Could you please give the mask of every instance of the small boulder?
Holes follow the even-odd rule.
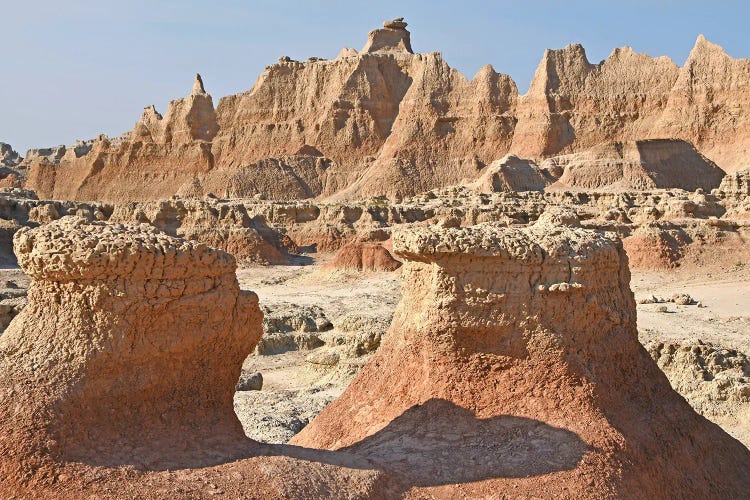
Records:
[[[678,293],[673,295],[670,301],[678,305],[689,305],[693,303],[693,298],[688,294],[682,293]]]
[[[263,384],[263,378],[262,373],[258,372],[252,373],[245,372],[243,371],[238,382],[236,386],[236,391],[261,391]]]

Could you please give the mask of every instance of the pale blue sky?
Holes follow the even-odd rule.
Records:
[[[631,45],[637,52],[670,56],[681,66],[700,32],[736,57],[750,57],[747,1],[638,0],[617,2],[600,0],[512,1],[361,1],[351,0],[299,1],[181,0],[1,0],[3,56],[0,63],[0,141],[11,143],[23,155],[28,147],[41,147],[90,138],[100,133],[115,135],[131,129],[145,105],[153,104],[163,113],[168,100],[188,94],[194,73],[200,72],[216,105],[220,96],[249,89],[262,69],[284,55],[303,60],[311,56],[334,58],[342,47],[362,48],[368,31],[381,25],[382,20],[404,16],[409,23],[415,52],[440,51],[448,63],[470,77],[486,62],[514,78],[523,94],[545,48],[558,48],[570,43],[583,43],[591,62],[603,60],[616,46]]]

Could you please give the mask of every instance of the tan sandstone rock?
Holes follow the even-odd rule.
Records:
[[[20,163],[23,159],[12,147],[11,145],[0,141],[0,167],[14,167]]]
[[[368,243],[354,242],[342,246],[337,252],[334,258],[328,265],[330,268],[347,270],[368,271],[393,271],[397,269],[401,266],[401,262],[393,258],[389,251],[380,244],[376,243]]]
[[[479,178],[470,184],[471,188],[479,192],[505,192],[528,191],[543,191],[550,183],[550,177],[532,161],[522,159],[514,155],[509,155],[492,163],[483,170]]]
[[[750,195],[750,168],[731,173],[726,175],[722,180],[719,189],[721,192],[733,195]]]
[[[408,24],[402,18],[398,18],[391,21],[385,21],[383,24],[383,29],[372,30],[369,34],[367,43],[361,52],[366,53],[398,51],[413,53],[410,41],[410,33],[406,28]]]
[[[558,181],[550,189],[586,189],[591,190],[602,189],[620,191],[631,191],[676,188],[693,191],[699,188],[708,191],[718,187],[725,174],[716,164],[704,157],[689,143],[679,140],[648,140],[643,141],[604,143],[582,152],[556,157],[542,162],[541,166],[549,168],[556,167],[564,170]]]
[[[403,259],[403,297],[381,348],[342,395],[290,442],[298,445],[354,451],[385,467],[402,470],[413,484],[412,495],[422,497],[484,497],[508,491],[517,496],[623,497],[742,496],[750,485],[750,451],[695,412],[672,388],[637,339],[635,302],[630,291],[627,258],[619,241],[599,232],[548,224],[558,216],[551,213],[547,220],[521,229],[488,224],[464,228],[412,228],[394,233],[394,252]]]
[[[313,57],[304,62],[283,58],[266,68],[250,90],[221,98],[216,108],[198,78],[189,96],[171,102],[164,116],[149,106],[132,131],[119,139],[100,138],[72,148],[59,147],[31,153],[23,162],[29,167],[26,184],[45,198],[114,201],[155,200],[183,191],[197,178],[205,193],[236,197],[260,195],[278,199],[320,198],[357,199],[383,195],[398,199],[428,190],[477,179],[491,163],[509,153],[538,162],[546,158],[585,152],[604,143],[602,164],[588,162],[589,170],[602,169],[602,182],[627,184],[639,189],[644,185],[662,187],[684,187],[692,174],[691,165],[685,177],[667,175],[657,179],[637,167],[634,177],[613,177],[613,173],[634,163],[611,148],[613,143],[675,138],[694,144],[697,151],[729,173],[745,166],[750,158],[750,113],[748,59],[733,59],[701,36],[682,68],[668,58],[636,53],[628,47],[616,49],[600,64],[591,64],[580,44],[545,52],[526,95],[520,96],[514,80],[486,64],[470,79],[449,66],[439,52],[413,54],[405,21],[397,19],[370,33],[363,51],[345,50],[333,61]],[[682,154],[657,160],[670,165],[655,170],[682,172]],[[309,148],[320,153],[322,158],[302,152]],[[588,182],[597,176],[587,172]]]
[[[255,293],[240,291],[235,275],[235,259],[224,252],[170,237],[147,225],[126,226],[66,217],[36,229],[22,228],[13,239],[20,266],[32,279],[27,305],[0,337],[0,474],[9,480],[49,482],[54,476],[55,462],[74,461],[112,466],[124,464],[169,466],[184,461],[210,461],[212,454],[226,453],[245,437],[233,411],[233,394],[243,360],[260,339],[262,316]]]

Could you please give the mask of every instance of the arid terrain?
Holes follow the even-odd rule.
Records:
[[[744,498],[750,488],[750,59],[735,59],[700,35],[684,66],[621,47],[599,64],[591,64],[580,44],[545,52],[527,93],[521,95],[512,79],[486,66],[470,80],[448,65],[439,53],[414,54],[404,19],[395,19],[370,32],[363,50],[344,49],[336,59],[280,60],[262,72],[252,89],[213,101],[198,74],[189,96],[172,101],[164,115],[149,105],[130,133],[20,154],[0,144],[0,498],[278,498]]]

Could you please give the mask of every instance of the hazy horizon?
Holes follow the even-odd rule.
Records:
[[[23,156],[27,149],[73,143],[77,139],[91,139],[102,132],[113,137],[131,129],[145,106],[152,104],[163,114],[169,101],[189,94],[195,72],[200,73],[216,105],[221,97],[250,89],[263,68],[285,55],[302,61],[312,56],[334,58],[343,47],[363,48],[368,32],[393,17],[404,17],[409,24],[414,52],[441,52],[447,63],[471,79],[482,66],[489,63],[499,72],[511,75],[523,95],[546,48],[560,48],[571,43],[582,43],[592,64],[605,59],[615,48],[627,45],[653,56],[667,55],[681,67],[699,34],[722,46],[732,57],[750,57],[750,37],[745,35],[744,23],[750,8],[737,0],[720,3],[639,0],[622,5],[593,1],[549,2],[493,2],[465,1],[460,7],[449,1],[380,2],[372,3],[331,0],[316,2],[285,2],[224,0],[211,3],[186,0],[121,2],[84,0],[54,2],[47,0],[19,4],[2,1],[6,54],[0,99],[0,142],[8,142]]]

